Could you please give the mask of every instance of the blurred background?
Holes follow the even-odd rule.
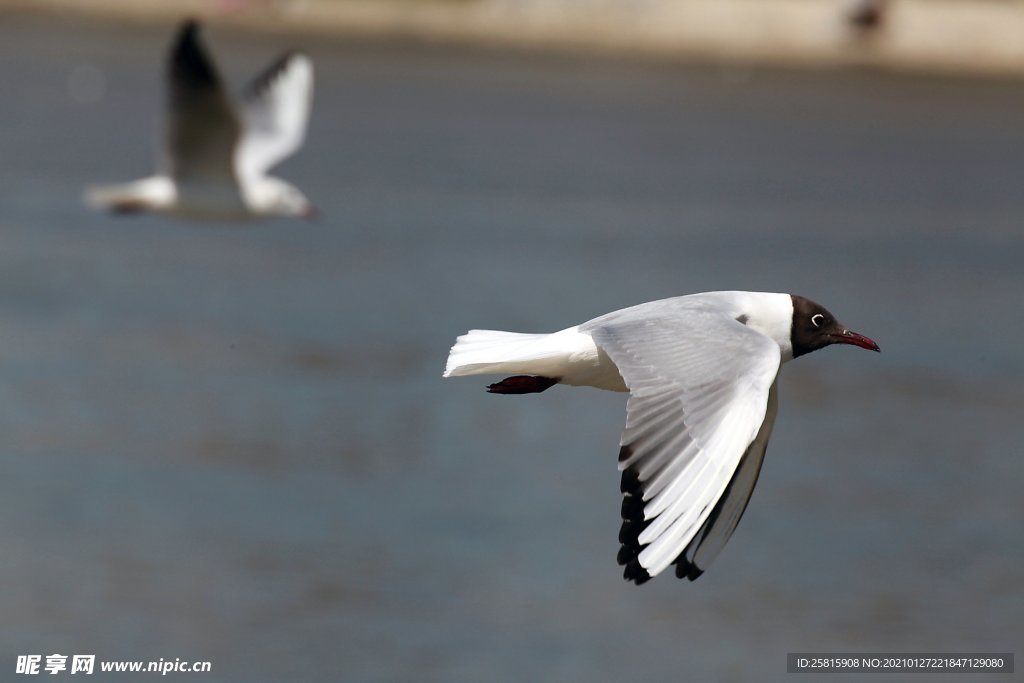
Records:
[[[1024,70],[995,25],[1012,28],[1024,4],[894,0],[880,9],[824,1],[700,2],[305,1],[130,2],[0,2],[0,52],[7,67],[0,119],[0,472],[0,613],[4,613],[0,680],[13,679],[16,654],[96,654],[99,660],[211,660],[210,674],[176,674],[195,681],[462,681],[784,680],[787,652],[1020,652],[1024,625],[1021,296],[1024,291]],[[626,399],[620,394],[560,387],[525,398],[484,395],[487,378],[440,379],[450,343],[469,327],[548,332],[639,302],[717,288],[794,292],[816,299],[883,347],[880,355],[833,348],[787,366],[781,380],[781,408],[761,478],[741,526],[710,570],[695,584],[664,575],[639,588],[622,581],[615,559],[620,499],[615,459]],[[155,217],[114,218],[91,212],[79,200],[84,185],[147,175],[159,151],[165,51],[179,20],[191,12],[208,20],[206,39],[229,83],[240,86],[286,47],[303,47],[316,63],[316,92],[307,146],[276,171],[302,188],[323,212],[320,223],[270,221],[241,226],[188,224]],[[931,59],[909,38],[959,12],[962,31]]]

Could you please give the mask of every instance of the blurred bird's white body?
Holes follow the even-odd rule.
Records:
[[[96,208],[114,210],[124,213],[144,211],[188,219],[206,219],[228,221],[248,220],[257,215],[249,206],[239,186],[233,183],[193,182],[186,180],[175,180],[165,175],[156,175],[127,183],[91,188],[86,193],[87,202]]]
[[[87,189],[85,200],[93,207],[118,213],[153,212],[182,217],[236,221],[265,216],[312,217],[314,209],[307,199],[291,184],[266,172],[302,145],[312,99],[313,71],[311,59],[297,52],[287,53],[256,78],[238,99],[229,96],[199,38],[199,26],[194,22],[186,22],[169,56],[167,136],[160,173],[132,182]]]

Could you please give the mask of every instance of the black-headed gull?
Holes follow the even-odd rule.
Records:
[[[168,57],[168,90],[165,150],[160,174],[124,184],[88,189],[86,201],[94,207],[120,213],[151,211],[187,217],[235,220],[263,216],[312,217],[315,212],[311,203],[295,186],[266,172],[302,145],[311,105],[313,72],[311,60],[300,52],[289,52],[278,59],[246,88],[236,103],[228,94],[202,43],[197,22],[189,21],[182,26]]]
[[[777,377],[782,363],[832,344],[850,344],[878,352],[875,342],[846,328],[825,308],[805,298],[788,294],[733,291],[702,293],[656,301],[620,310],[552,334],[524,334],[475,329],[458,338],[450,352],[444,377],[494,373],[513,375],[487,388],[492,393],[516,394],[541,392],[557,383],[630,392],[618,461],[624,495],[618,561],[625,566],[625,579],[641,584],[675,563],[677,576],[696,579],[715,558],[737,526],[756,482],[777,411]]]

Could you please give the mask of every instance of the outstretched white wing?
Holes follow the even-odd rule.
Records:
[[[619,559],[627,579],[642,583],[678,560],[684,576],[692,573],[691,561],[694,556],[710,561],[735,527],[755,484],[775,409],[769,410],[769,397],[782,360],[777,342],[717,309],[699,305],[660,305],[639,307],[600,318],[581,326],[615,363],[631,394],[627,404],[627,422],[620,441],[619,467],[623,472],[623,522]],[[713,541],[701,558],[700,543]]]
[[[239,175],[248,177],[264,175],[269,169],[297,150],[304,140],[312,100],[313,70],[311,59],[301,53],[290,52],[278,59],[246,88],[241,98],[241,110],[244,129],[237,160]]]

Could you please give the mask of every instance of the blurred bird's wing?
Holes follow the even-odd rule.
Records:
[[[169,55],[168,64],[169,111],[167,125],[166,160],[168,174],[177,180],[234,180],[234,154],[240,131],[240,124],[214,65],[203,46],[199,34],[199,25],[192,20],[183,25]]]
[[[241,174],[248,177],[264,175],[269,169],[297,150],[304,140],[312,100],[313,70],[311,59],[298,52],[290,52],[281,57],[251,83],[243,92],[241,108],[244,125],[244,133],[239,152],[238,165]]]
[[[597,319],[581,326],[616,365],[631,393],[627,406],[627,422],[620,441],[619,467],[622,471],[623,515],[619,561],[625,565],[625,577],[640,584],[677,561],[681,575],[697,574],[717,553],[735,527],[755,484],[775,413],[772,388],[780,366],[780,349],[775,341],[713,307],[694,305],[663,310],[637,307],[636,313]]]

